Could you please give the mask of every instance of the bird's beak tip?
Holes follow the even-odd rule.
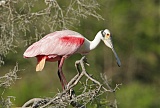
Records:
[[[122,67],[120,66],[122,65],[117,63],[118,67]]]

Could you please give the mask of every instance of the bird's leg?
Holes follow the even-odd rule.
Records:
[[[62,71],[62,67],[65,59],[63,56],[59,62],[58,60],[58,74],[60,81],[62,85],[63,90],[65,90],[65,86],[67,85],[67,82],[65,77]]]
[[[63,89],[64,89],[64,84],[59,71],[58,69],[58,75]]]
[[[73,89],[72,88],[68,89],[68,85],[65,77],[62,71],[62,67],[65,59],[63,56],[59,62],[58,60],[58,74],[60,81],[62,85],[62,87],[65,92],[66,89],[69,94],[71,100],[74,96],[75,98],[75,93]],[[71,104],[71,105],[76,103],[72,101]]]

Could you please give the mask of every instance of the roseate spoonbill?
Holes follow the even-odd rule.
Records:
[[[97,33],[93,41],[90,41],[83,36],[79,33],[74,31],[68,30],[57,31],[49,34],[44,37],[27,48],[23,55],[26,58],[32,57],[36,57],[38,62],[36,67],[36,71],[42,71],[43,67],[44,69],[45,61],[48,61],[53,62],[58,61],[58,75],[63,89],[65,89],[65,87],[67,84],[67,82],[62,71],[62,67],[65,59],[72,55],[76,53],[79,53],[83,55],[84,55],[90,52],[89,51],[94,49],[99,44],[101,40],[105,43],[105,45],[112,49],[113,52],[116,58],[118,66],[122,65],[115,51],[112,43],[110,31],[107,29],[103,30],[102,30]]]

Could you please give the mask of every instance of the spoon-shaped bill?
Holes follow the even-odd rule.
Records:
[[[121,64],[119,57],[117,56],[119,55],[117,55],[115,50],[114,49],[111,39],[111,37],[109,38],[103,41],[105,42],[103,43],[107,44],[105,45],[112,49],[113,52],[115,56],[117,63],[120,68]]]
[[[111,48],[115,56],[117,63],[120,68],[121,64],[121,63],[119,58],[116,52],[113,47]]]

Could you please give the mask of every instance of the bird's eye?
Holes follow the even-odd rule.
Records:
[[[110,36],[110,34],[108,33],[105,35]]]

